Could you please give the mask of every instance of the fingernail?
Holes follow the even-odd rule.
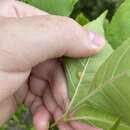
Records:
[[[101,46],[105,43],[105,39],[101,36],[93,32],[89,32],[89,37],[92,43],[97,46]]]

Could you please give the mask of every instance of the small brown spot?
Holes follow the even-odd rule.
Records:
[[[83,75],[81,71],[77,73],[79,74],[77,75],[79,80],[81,79],[82,75]]]

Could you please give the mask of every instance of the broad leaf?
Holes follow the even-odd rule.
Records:
[[[49,12],[51,14],[57,15],[68,16],[70,15],[72,11],[75,4],[78,0],[23,0],[26,2],[42,10]]]
[[[107,111],[110,113],[119,117],[124,121],[130,126],[130,111],[129,113],[130,107],[130,89],[129,85],[130,81],[130,64],[129,60],[130,54],[130,37],[120,48],[116,50],[110,58],[105,63],[100,69],[96,75],[95,79],[93,82],[92,89],[91,93],[96,87],[96,91],[100,91],[96,94],[94,94],[96,98],[97,97],[103,99],[100,103],[100,100],[95,102],[99,105],[100,105],[100,110],[103,111]],[[101,72],[103,72],[102,74],[101,76]],[[92,95],[91,98],[93,97]]]
[[[112,124],[119,119],[120,119],[120,123],[117,129],[118,130],[130,130],[130,111],[129,113],[130,107],[130,85],[129,87],[130,79],[130,64],[129,60],[130,54],[130,38],[122,44],[108,59],[100,68],[96,74],[94,79],[92,82],[91,88],[88,95],[86,96],[78,102],[75,106],[75,110],[78,108],[77,112],[75,113],[76,115],[75,119],[76,118],[80,119],[97,126],[105,129],[107,128],[111,128]],[[111,124],[103,125],[107,122]],[[94,110],[91,114],[89,112],[93,110]],[[97,113],[94,115],[93,117],[93,113]],[[101,117],[99,117],[99,112]],[[89,111],[88,107],[89,108],[91,109]],[[103,117],[105,117],[104,119],[103,121]],[[114,120],[110,119],[113,118]]]
[[[120,130],[130,130],[130,112],[129,114],[130,106],[130,89],[129,85],[130,79],[130,64],[129,60],[130,54],[130,39],[129,39],[121,46],[108,58],[112,51],[110,48],[105,49],[100,53],[97,56],[75,60],[76,59],[66,59],[65,62],[66,69],[67,73],[68,89],[71,101],[67,112],[65,113],[74,113],[75,116],[67,120],[77,120],[88,123],[88,124],[99,127],[105,129],[110,129],[113,127],[118,127],[115,129]],[[98,30],[100,34],[103,34],[103,23],[105,15],[104,14],[101,16],[96,20],[91,23],[89,23],[86,27],[90,30],[98,32]],[[117,120],[119,120],[120,118],[120,122],[117,126]],[[107,57],[108,59],[104,64],[104,62]],[[101,57],[104,56],[106,57]]]
[[[129,37],[130,37],[130,0],[125,0],[125,2],[119,7],[117,11],[113,17],[111,22],[109,26],[108,27],[106,34],[107,38],[109,42],[112,46],[114,48],[120,47],[119,46],[120,44]]]
[[[110,45],[109,45],[106,40],[106,45],[104,49],[98,54],[95,56],[85,58],[77,59],[69,58],[65,58],[65,62],[64,60],[68,84],[68,90],[71,101],[69,105],[68,110],[66,113],[71,112],[77,111],[79,107],[78,105],[78,107],[76,106],[79,101],[80,103],[81,99],[82,99],[88,95],[89,95],[89,91],[91,90],[91,83],[95,75],[95,74],[101,65],[102,65],[112,52],[113,51]],[[94,31],[104,36],[104,31],[103,26],[106,14],[107,13],[104,13],[96,20],[87,24],[85,27],[86,29],[90,31]],[[89,109],[89,106],[87,105],[88,108],[87,109],[92,111],[84,111],[84,110],[80,108],[80,112],[76,112],[79,113],[85,114],[87,112],[93,113],[93,117],[95,117],[96,111],[93,109]],[[84,103],[83,103],[79,106],[84,106]],[[117,120],[114,118],[112,117],[113,120]],[[99,114],[99,118],[100,116],[102,114]],[[86,104],[85,105],[86,107]],[[74,106],[76,107],[73,107]]]
[[[79,59],[67,58],[64,59],[65,66],[68,82],[68,87],[69,85],[68,91],[71,99],[72,97],[71,105],[74,105],[75,101],[77,103],[80,99],[88,94],[90,87],[91,82],[95,74],[98,69],[104,62],[112,52],[112,49],[108,43],[106,41],[106,45],[105,47],[100,53],[95,56],[84,58]],[[90,31],[94,31],[101,34],[103,36],[104,36],[104,32],[103,25],[106,14],[107,13],[104,13],[96,20],[92,22],[87,24],[85,27],[86,29]]]

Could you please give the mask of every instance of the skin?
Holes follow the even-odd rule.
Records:
[[[38,130],[48,130],[50,121],[53,117],[57,123],[60,130],[100,130],[75,121],[67,123],[62,122],[64,121],[59,121],[69,102],[67,91],[66,81],[63,70],[61,61],[59,58],[63,56],[76,57],[83,57],[96,54],[98,52],[103,48],[104,44],[104,39],[100,36],[94,33],[90,33],[85,31],[82,27],[70,18],[51,15],[23,3],[13,0],[0,0],[0,40],[1,38],[0,47],[0,118],[0,126],[7,121],[12,114],[18,108],[20,104],[24,104],[30,108],[32,112],[33,116],[34,127]]]

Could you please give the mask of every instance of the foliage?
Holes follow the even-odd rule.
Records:
[[[48,12],[52,14],[58,15],[69,16],[71,13],[75,4],[77,1],[78,0],[23,0],[26,2],[29,4],[30,4],[39,8]]]
[[[95,56],[83,59],[71,59],[67,58],[65,61],[66,70],[69,89],[68,90],[71,100],[67,113],[73,113],[76,115],[71,119],[67,119],[70,120],[77,120],[89,123],[91,125],[106,129],[110,128],[115,124],[116,120],[121,118],[121,120],[117,130],[129,130],[130,128],[130,124],[129,126],[130,120],[130,115],[129,111],[130,107],[129,100],[129,91],[130,93],[129,86],[129,81],[130,79],[129,74],[130,64],[128,63],[128,59],[130,56],[130,52],[129,48],[130,38],[126,43],[121,46],[121,47],[114,51],[108,60],[104,62],[105,59],[111,54],[112,50],[109,46],[105,48],[102,52]],[[103,34],[103,23],[104,15],[101,15],[97,20],[89,23],[86,27],[88,27],[88,30],[95,31],[101,34]]]
[[[123,21],[120,17],[120,14],[125,16],[130,17],[127,10],[129,9],[129,2],[127,0],[119,7],[120,12],[118,11],[113,18],[111,23],[115,22],[113,26],[115,26],[109,30],[109,32],[119,36],[120,32],[112,32],[114,27],[124,31],[128,36],[122,39],[123,35],[117,38],[117,40],[122,40],[121,42],[122,45],[120,46],[119,42],[113,43],[112,41],[111,45],[116,44],[117,48],[113,53],[107,48],[100,53],[94,57],[90,57],[83,59],[71,59],[69,58],[65,59],[65,65],[68,84],[68,90],[70,97],[71,101],[65,116],[68,114],[73,113],[75,116],[71,118],[68,117],[68,120],[76,120],[87,123],[93,126],[96,126],[100,128],[106,129],[129,130],[130,128],[130,95],[129,97],[130,90],[129,86],[130,76],[130,64],[129,60],[130,54],[130,39],[129,28],[124,28],[122,27],[129,26],[129,19],[125,20],[125,26]],[[95,31],[101,34],[101,29],[103,29],[103,14],[97,20],[89,23],[86,27],[91,31]],[[118,22],[113,19],[120,21],[120,26],[121,28],[117,27],[116,22]],[[108,37],[108,40],[111,41],[113,37]],[[102,58],[102,55],[108,60],[104,61],[105,59]],[[112,55],[108,58],[106,57],[110,54]],[[110,24],[105,24],[108,25],[108,31]],[[107,53],[100,54],[104,52],[103,51]],[[117,123],[117,120],[121,121]],[[122,12],[123,9],[123,14]],[[78,74],[78,79],[77,77]]]
[[[108,15],[108,17],[110,20],[113,15],[116,9],[124,0],[79,0],[79,1],[76,5],[75,10],[73,12],[72,16],[75,17],[75,15],[76,15],[81,12],[83,12],[90,20],[94,19],[100,15],[100,14],[106,10],[109,10]]]
[[[93,78],[96,72],[99,68],[104,62],[112,52],[113,50],[110,45],[109,45],[106,40],[106,47],[102,50],[103,51],[95,56],[90,57],[86,58],[77,59],[71,58],[64,58],[65,68],[67,75],[69,89],[68,92],[70,92],[70,97],[73,98],[73,96],[76,92],[75,98],[71,104],[71,106],[74,106],[75,102],[77,103],[78,102],[85,96],[86,96],[89,91],[91,85],[91,81]],[[85,27],[87,30],[94,31],[101,34],[103,36],[104,36],[104,32],[103,25],[106,14],[105,12],[103,15],[102,15],[96,20],[87,24]],[[85,87],[85,91],[84,89]]]
[[[123,3],[117,11],[113,17],[113,18],[109,26],[108,27],[106,35],[109,42],[113,47],[113,48],[117,48],[120,44],[130,36],[130,11],[129,13],[130,9],[130,0],[125,0],[127,1]]]
[[[84,25],[88,23],[89,21],[85,16],[83,13],[81,13],[78,15],[77,16],[75,19],[79,24],[83,26]]]
[[[18,110],[7,123],[0,128],[0,130],[10,130],[14,129],[18,130],[16,129],[21,130],[29,130],[27,129],[32,130],[33,130],[32,122],[32,118],[31,114],[28,109],[24,106],[21,106]]]

